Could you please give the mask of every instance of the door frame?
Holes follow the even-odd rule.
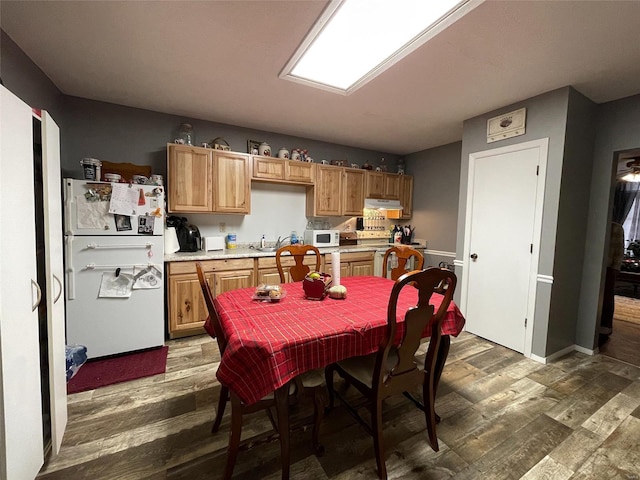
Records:
[[[549,138],[540,139],[483,151],[476,152],[469,154],[467,181],[467,190],[465,220],[465,227],[462,266],[463,266],[461,301],[461,310],[466,316],[469,276],[469,264],[471,236],[471,218],[473,210],[475,163],[480,159],[492,156],[532,149],[538,149],[539,157],[538,181],[536,191],[533,233],[533,246],[532,257],[530,265],[527,312],[527,326],[525,330],[524,357],[532,357],[532,346],[538,276],[538,265],[539,261],[545,189]]]

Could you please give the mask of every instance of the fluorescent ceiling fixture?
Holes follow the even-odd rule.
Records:
[[[332,0],[291,59],[281,72],[280,77],[321,88],[346,94],[350,93],[374,78],[480,4],[482,0]]]

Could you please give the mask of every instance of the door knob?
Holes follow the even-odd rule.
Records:
[[[470,255],[470,258],[475,261],[478,257],[478,255],[474,253]]]

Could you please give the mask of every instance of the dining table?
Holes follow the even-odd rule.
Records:
[[[387,331],[387,307],[394,281],[383,277],[367,276],[342,277],[340,284],[346,287],[346,299],[334,299],[327,296],[320,300],[306,299],[302,282],[280,284],[283,294],[278,301],[255,299],[255,288],[242,288],[223,293],[214,297],[214,307],[227,343],[216,374],[217,378],[247,404],[253,404],[269,393],[275,394],[283,469],[289,465],[289,435],[288,406],[289,382],[297,376],[353,356],[367,355],[377,351]],[[465,318],[452,300],[447,309],[441,331],[442,335],[437,355],[435,378],[436,388],[450,348],[450,335],[457,336],[464,328]],[[405,312],[417,303],[417,289],[404,287],[398,299],[397,318],[397,341],[403,336]],[[444,297],[434,292],[429,300],[436,312]],[[422,333],[423,338],[432,336],[429,323]],[[283,471],[283,478],[288,478],[288,472]]]

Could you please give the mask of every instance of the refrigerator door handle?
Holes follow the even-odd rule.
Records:
[[[87,249],[111,249],[134,248],[145,248],[149,249],[153,247],[152,243],[149,242],[145,244],[128,244],[120,243],[112,245],[103,245],[95,243],[91,243],[87,244]]]
[[[72,247],[73,239],[73,235],[68,235],[65,237],[66,257],[66,267],[65,272],[67,276],[67,280],[66,284],[67,290],[67,300],[75,300],[75,270],[73,266],[73,251]]]
[[[32,287],[35,287],[36,291],[36,298],[35,302],[32,306],[32,312],[36,310],[40,304],[42,298],[42,294],[41,289],[38,283],[32,279],[31,280]]]

